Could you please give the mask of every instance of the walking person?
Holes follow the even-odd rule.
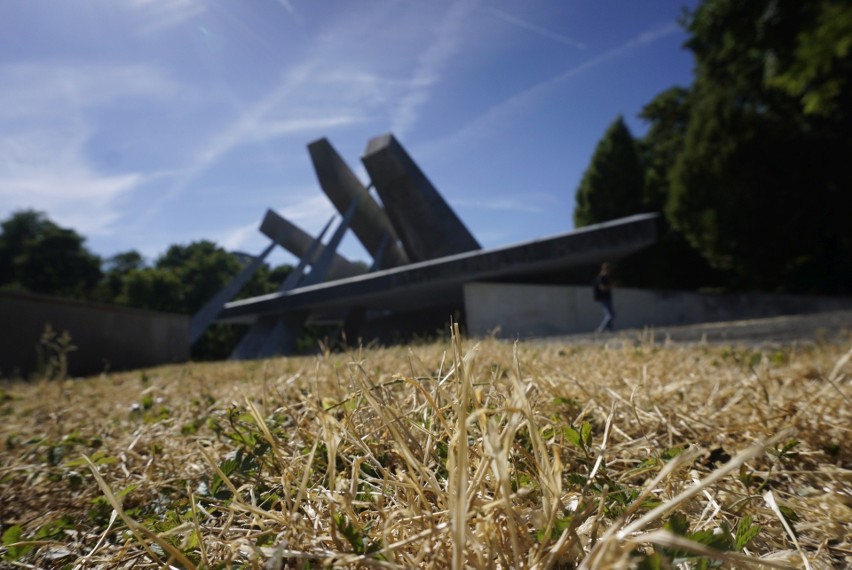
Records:
[[[615,314],[612,303],[612,286],[609,277],[611,269],[610,264],[605,262],[601,267],[600,272],[594,280],[593,285],[594,300],[600,304],[603,310],[603,318],[600,324],[596,330],[596,334],[605,330],[612,331]]]

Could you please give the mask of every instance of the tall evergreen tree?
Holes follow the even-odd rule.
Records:
[[[619,262],[614,270],[614,278],[624,285],[644,288],[692,290],[702,288],[719,288],[723,283],[722,276],[712,269],[707,261],[685,238],[682,233],[675,230],[663,216],[658,225],[658,241],[653,245]],[[690,116],[690,90],[680,87],[672,87],[656,96],[653,100],[644,106],[638,117],[648,122],[649,127],[645,136],[637,142],[644,173],[643,209],[647,211],[662,212],[670,191],[670,176],[672,167],[683,147],[686,129]]]
[[[847,36],[824,32],[827,14],[839,18],[852,12],[851,5],[815,0],[798,2],[706,0],[686,21],[691,37],[687,44],[696,56],[696,77],[692,88],[690,116],[683,147],[671,176],[672,187],[667,208],[670,220],[715,266],[731,273],[740,287],[770,290],[852,291],[852,225],[848,222],[852,204],[852,179],[847,163],[852,153],[850,114],[840,102],[850,102],[849,68],[852,57]],[[794,82],[793,77],[816,78],[814,84]],[[809,60],[806,55],[816,52],[820,55]]]
[[[589,166],[584,174],[576,194],[576,205],[574,211],[574,225],[580,227],[643,212],[643,201],[644,175],[640,162],[636,142],[620,115],[610,126],[597,146]]]

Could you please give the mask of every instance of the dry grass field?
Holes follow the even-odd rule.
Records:
[[[253,362],[197,363],[64,381],[6,384],[0,393],[0,502],[2,530],[0,566],[12,568],[308,568],[329,567],[430,568],[848,568],[852,563],[852,339],[845,337],[771,348],[703,344],[677,345],[646,338],[618,338],[587,344],[475,341],[454,335],[438,342]]]

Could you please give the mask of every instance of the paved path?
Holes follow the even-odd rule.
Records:
[[[680,343],[707,342],[717,344],[779,344],[810,343],[822,341],[852,343],[852,311],[837,311],[813,314],[784,316],[780,317],[642,329],[633,329],[601,334],[585,334],[557,337],[547,340],[579,343],[608,341],[620,339],[631,340],[654,338],[656,342],[670,341]]]

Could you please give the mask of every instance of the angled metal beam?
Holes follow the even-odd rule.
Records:
[[[216,318],[223,309],[225,304],[236,296],[250,280],[261,266],[265,259],[280,241],[274,238],[272,243],[258,256],[247,265],[227,284],[197,312],[190,318],[189,329],[189,337],[190,346],[195,344],[209,326]]]
[[[298,338],[301,333],[308,315],[308,312],[294,312],[281,315],[272,322],[262,318],[261,322],[264,327],[271,325],[271,329],[266,333],[266,340],[255,354],[254,358],[267,358],[282,355],[290,354],[295,351]],[[337,248],[348,229],[357,207],[357,197],[350,206],[329,242],[311,268],[311,272],[298,284],[302,286],[308,286],[318,284],[325,280]]]
[[[399,236],[410,259],[415,263],[480,249],[480,245],[397,140],[390,133],[370,140],[362,160],[367,170],[394,228]]]
[[[332,262],[341,241],[349,227],[358,206],[359,199],[357,198],[352,201],[341,222],[329,242],[325,247],[312,267],[311,271],[306,277],[304,281],[301,285],[306,286],[317,284],[325,279],[329,271]]]
[[[288,327],[281,329],[278,324],[282,316],[261,316],[256,319],[229,356],[230,360],[239,360],[257,358],[261,358],[271,337],[278,336],[277,340],[272,340],[272,345],[283,347],[284,351],[290,346],[292,337],[292,347],[295,348],[295,340],[302,329],[306,313],[299,313],[287,319]],[[290,273],[278,288],[278,292],[288,291],[298,286],[304,275],[310,259],[314,259],[322,248],[322,239],[335,219],[333,215],[320,233],[308,247],[297,266]]]
[[[385,236],[389,236],[390,243],[386,245],[387,251],[383,258],[381,268],[396,267],[410,263],[408,256],[399,243],[399,239],[385,211],[373,198],[326,138],[322,138],[309,144],[308,149],[320,186],[341,214],[345,212],[354,199],[358,199],[358,207],[351,223],[352,231],[370,254],[375,259]]]

